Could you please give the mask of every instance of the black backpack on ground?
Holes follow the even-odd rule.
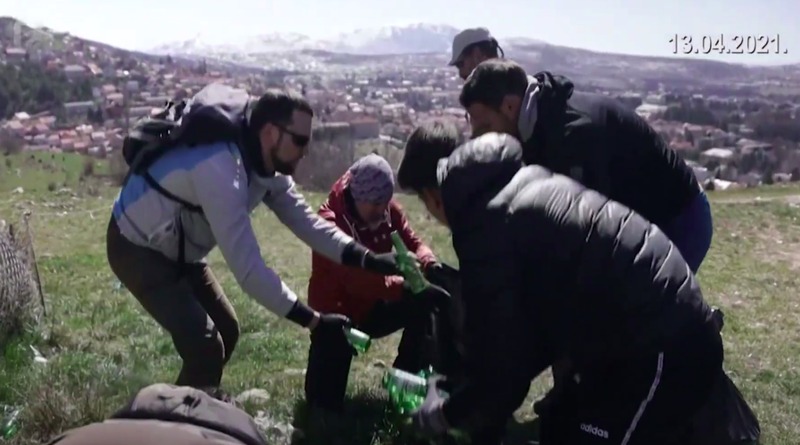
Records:
[[[151,187],[164,196],[180,204],[189,211],[202,213],[202,207],[188,202],[176,196],[161,186],[149,173],[149,167],[170,149],[180,146],[187,146],[191,147],[225,141],[236,143],[245,151],[249,116],[255,101],[246,91],[219,83],[211,83],[202,89],[192,98],[175,103],[170,101],[157,113],[146,116],[137,121],[122,142],[122,155],[129,169],[123,183],[127,182],[131,175],[141,175]],[[185,245],[184,232],[180,221],[178,225],[179,249],[179,263],[184,265]],[[249,176],[250,156],[246,153],[242,153],[242,159]]]

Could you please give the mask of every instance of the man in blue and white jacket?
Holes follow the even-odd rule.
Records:
[[[250,213],[263,201],[296,236],[315,251],[339,263],[390,275],[397,273],[394,257],[390,254],[375,255],[311,210],[290,177],[310,144],[313,110],[301,96],[271,89],[254,104],[242,143],[222,142],[193,146],[177,146],[166,152],[147,169],[148,175],[131,174],[115,202],[107,234],[107,254],[111,269],[151,316],[170,334],[183,362],[176,384],[200,388],[219,387],[224,365],[230,358],[239,337],[239,325],[235,311],[203,259],[217,245],[239,284],[246,293],[273,313],[323,335],[344,336],[342,327],[350,321],[339,314],[321,314],[307,307],[264,261],[250,219]],[[182,202],[203,210],[194,212]]]

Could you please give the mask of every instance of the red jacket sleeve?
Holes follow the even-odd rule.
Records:
[[[422,264],[423,269],[427,268],[430,264],[436,263],[437,259],[431,249],[421,240],[411,227],[400,204],[392,200],[395,217],[394,225],[398,228],[398,232],[409,250],[415,254]]]

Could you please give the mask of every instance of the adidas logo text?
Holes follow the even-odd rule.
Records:
[[[590,434],[607,439],[610,437],[607,431],[592,425],[583,423],[580,426],[581,430]]]

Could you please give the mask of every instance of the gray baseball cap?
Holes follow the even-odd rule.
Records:
[[[465,29],[458,33],[453,39],[451,60],[448,65],[453,66],[457,64],[463,52],[468,46],[485,41],[490,41],[493,37],[487,28],[483,27]]]

